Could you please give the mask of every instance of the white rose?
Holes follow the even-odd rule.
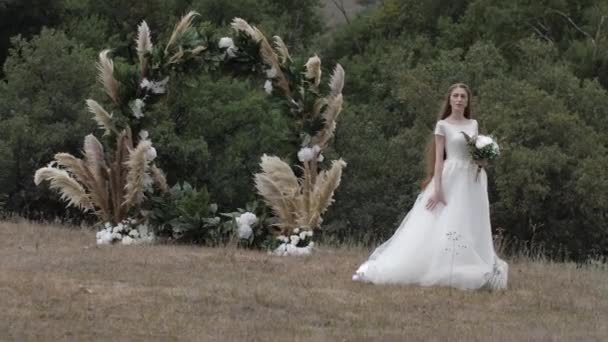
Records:
[[[278,240],[285,243],[289,243],[290,239],[286,236],[281,235],[277,237],[277,241]]]
[[[241,239],[246,239],[246,240],[250,239],[253,233],[253,232],[252,228],[248,225],[242,224],[238,226],[238,237]]]
[[[236,57],[236,51],[238,51],[238,48],[233,46],[234,47],[230,47],[226,50],[226,54],[227,54],[229,58],[233,58]]]
[[[147,130],[141,130],[139,133],[139,135],[140,139],[145,140],[149,137],[149,134]]]
[[[157,156],[157,152],[155,148],[154,147],[150,147],[146,152],[146,157],[148,161],[153,161]]]
[[[140,87],[146,89],[144,88],[148,88],[151,87],[151,83],[147,78],[143,78],[140,84]]]
[[[134,237],[132,238],[136,238],[139,237],[139,233],[138,230],[134,229],[129,232],[129,236]]]
[[[314,158],[315,154],[312,148],[304,147],[298,153],[298,159],[302,162],[304,162],[312,160]]]
[[[309,242],[308,246],[309,248],[313,248],[315,245],[316,244],[312,241],[310,242]]]
[[[318,158],[317,159],[318,162],[323,162],[324,158],[323,154],[319,154]]]
[[[256,224],[258,221],[258,219],[256,215],[250,212],[245,212],[238,217],[236,218],[237,224],[242,224],[251,226],[252,225]]]
[[[294,231],[295,234],[297,234],[301,231],[300,230],[299,228],[295,228]]]
[[[298,235],[293,235],[290,237],[291,243],[293,246],[297,246],[297,245],[300,241],[300,239]]]
[[[487,136],[479,135],[477,138],[475,143],[476,147],[476,148],[481,149],[485,147],[490,144],[494,143],[494,142],[491,138]]]
[[[218,45],[219,48],[232,48],[234,47],[234,43],[231,37],[224,37],[220,39]]]
[[[138,119],[144,117],[143,110],[144,106],[145,108],[145,103],[140,99],[136,99],[134,103],[131,108],[133,113],[133,116]]]
[[[122,240],[122,244],[125,245],[129,245],[134,244],[135,240],[132,238],[128,236],[125,236]]]
[[[305,240],[307,236],[307,235],[306,231],[302,231],[304,232],[300,232],[299,236],[301,240]]]

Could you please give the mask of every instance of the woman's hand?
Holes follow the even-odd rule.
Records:
[[[488,161],[484,159],[485,160],[477,160],[473,162],[480,167],[485,168],[488,166]]]
[[[443,193],[440,191],[435,191],[432,196],[428,200],[426,205],[426,209],[431,210],[432,210],[436,207],[438,203],[443,203],[444,205],[448,205],[444,198]]]

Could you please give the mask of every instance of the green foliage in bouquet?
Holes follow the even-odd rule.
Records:
[[[480,162],[486,161],[487,162],[492,161],[498,158],[500,154],[498,146],[494,141],[493,137],[486,137],[493,141],[485,145],[481,148],[477,147],[477,140],[482,136],[468,136],[465,132],[461,132],[465,138],[469,152],[473,160]]]

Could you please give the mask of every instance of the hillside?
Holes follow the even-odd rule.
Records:
[[[599,340],[608,336],[608,274],[604,265],[576,268],[574,264],[561,264],[520,260],[511,265],[509,291],[497,293],[400,286],[376,286],[351,282],[351,273],[368,252],[357,248],[331,249],[323,248],[314,256],[307,258],[284,258],[270,256],[264,253],[225,248],[214,249],[182,246],[161,246],[95,247],[94,232],[55,226],[34,225],[26,223],[0,223],[0,336],[7,340],[124,340],[137,341],[184,340],[227,341],[350,341],[357,340],[424,341],[432,339],[477,341],[488,340]]]

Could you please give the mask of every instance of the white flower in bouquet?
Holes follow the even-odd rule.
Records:
[[[315,244],[312,240],[311,243],[310,241],[307,247],[312,248],[310,249],[314,248]]]
[[[467,135],[465,132],[461,132],[464,136],[468,147],[471,158],[477,165],[477,170],[475,178],[476,182],[477,180],[482,168],[489,162],[495,160],[499,155],[499,148],[497,143],[492,137],[483,135],[471,136]]]
[[[288,237],[283,235],[281,235],[277,237],[277,241],[278,240],[285,243],[289,243],[290,241]]]
[[[121,233],[112,233],[111,238],[112,236],[112,240],[122,240],[123,237]]]
[[[299,228],[295,228],[294,231],[295,234],[297,234],[301,231],[300,230]]]
[[[318,162],[322,162],[324,161],[324,157],[323,154],[319,154],[318,158],[317,159]]]
[[[305,240],[308,235],[306,231],[303,231],[299,233],[299,236],[300,240]]]
[[[315,154],[312,148],[306,147],[305,147],[301,149],[300,150],[297,155],[300,162],[305,162],[313,160]]]
[[[495,144],[495,143],[492,138],[487,136],[481,135],[479,135],[475,141],[475,145],[477,149],[482,149],[487,146],[491,144]]]
[[[267,79],[264,85],[264,90],[265,90],[267,94],[272,94],[273,88],[272,81]]]
[[[139,231],[136,229],[132,229],[129,233],[128,235],[134,238],[138,238],[139,236]]]

